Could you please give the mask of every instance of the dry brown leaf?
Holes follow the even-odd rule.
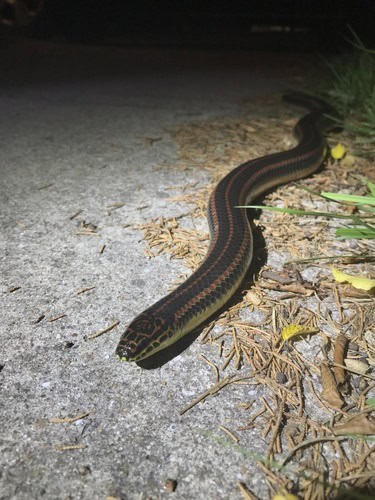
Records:
[[[370,435],[375,435],[375,419],[370,416],[363,414],[357,416],[342,424],[334,426],[332,429],[333,433],[338,436],[343,435],[351,434]]]
[[[306,286],[299,283],[285,284],[274,283],[258,282],[258,286],[261,288],[277,291],[284,292],[289,292],[301,294],[308,296],[313,295],[314,291]]]
[[[266,270],[262,273],[262,278],[268,279],[283,284],[291,284],[296,281],[295,277],[294,277],[289,274],[285,272],[276,271],[270,269]]]
[[[321,376],[323,389],[321,395],[322,399],[328,403],[332,406],[336,408],[341,408],[344,403],[338,390],[335,379],[330,369],[325,363],[321,363],[320,368],[321,372]]]
[[[333,359],[334,363],[341,364],[339,365],[344,365],[344,360],[348,344],[348,340],[345,335],[339,334],[335,340],[334,349]],[[344,384],[346,380],[346,372],[344,368],[336,366],[334,366],[334,373],[336,381],[339,386]]]

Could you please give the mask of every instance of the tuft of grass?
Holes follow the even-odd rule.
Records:
[[[345,118],[344,127],[351,135],[355,136],[355,143],[357,150],[357,154],[373,157],[375,156],[375,50],[367,49],[353,29],[348,26],[351,36],[348,40],[352,49],[338,61],[327,63],[333,75],[330,89],[328,93],[337,107]]]
[[[375,239],[375,184],[368,180],[366,182],[369,192],[367,196],[361,196],[327,192],[317,193],[309,189],[304,188],[310,193],[339,204],[355,206],[356,214],[350,215],[338,212],[331,212],[309,211],[299,209],[295,209],[267,206],[250,205],[237,208],[251,208],[274,211],[301,216],[317,216],[331,218],[344,219],[348,221],[348,226],[336,229],[336,237],[340,239]]]

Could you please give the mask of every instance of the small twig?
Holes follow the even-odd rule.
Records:
[[[302,391],[302,383],[301,378],[297,372],[296,377],[297,381],[296,382],[296,389],[298,400],[298,416],[301,417],[303,416],[304,406],[304,401]]]
[[[219,370],[217,366],[209,360],[202,354],[200,354],[199,357],[204,360],[207,364],[213,368],[215,372],[216,382],[219,382],[220,378]]]
[[[251,408],[254,405],[255,401],[256,400],[251,400],[250,402],[246,403],[241,403],[237,406],[243,410],[247,410]]]
[[[360,474],[345,476],[337,479],[335,482],[339,482],[350,481],[352,480],[366,477],[373,478],[375,474],[375,471],[373,470],[368,472]]]
[[[117,320],[107,327],[95,333],[88,336],[86,337],[90,340],[96,338],[101,335],[111,330],[117,326],[117,325],[121,322]]]
[[[72,220],[77,217],[80,213],[82,213],[83,210],[81,209],[77,211],[77,212],[68,218],[71,220]]]
[[[112,211],[119,209],[125,206],[125,204],[123,203],[114,203],[106,207],[108,215],[111,215]]]
[[[221,369],[223,371],[225,370],[233,358],[236,353],[235,347],[233,346],[231,351],[228,357],[224,363]]]
[[[272,434],[268,448],[266,456],[268,461],[270,459],[274,445],[278,435],[282,420],[285,406],[286,397],[286,393],[284,392],[283,391],[280,407],[278,413],[278,414],[275,425],[273,427]]]
[[[90,412],[86,412],[86,413],[81,414],[74,417],[57,418],[53,418],[49,419],[49,422],[52,423],[60,424],[61,423],[72,423],[76,421],[80,420],[86,417],[90,414]]]
[[[268,476],[273,483],[278,485],[282,485],[282,479],[279,477],[274,473],[263,463],[259,461],[255,463],[257,464],[257,466]]]
[[[37,188],[39,191],[42,190],[46,189],[53,186],[54,184],[55,183],[50,183],[45,185],[44,185]]]
[[[346,468],[345,472],[347,473],[359,468],[363,466],[365,463],[367,459],[370,455],[375,452],[375,445],[372,446],[372,447],[368,449],[366,453],[361,457],[360,461],[356,464],[351,465],[351,466]]]
[[[179,414],[182,415],[193,407],[197,404],[202,401],[209,396],[215,394],[228,384],[234,377],[234,374],[223,379],[219,382],[215,384],[199,396],[188,405],[182,409],[180,410]]]
[[[76,295],[79,295],[95,288],[95,286],[90,286],[92,287],[88,287],[78,290],[76,293]]]
[[[203,334],[200,340],[201,343],[205,343],[208,336],[212,330],[215,325],[215,324],[213,321],[206,329],[206,330]]]
[[[83,444],[78,444],[76,445],[55,445],[55,449],[61,451],[72,450],[83,449],[87,447],[87,445]]]
[[[287,364],[288,364],[294,369],[298,370],[302,376],[303,372],[302,369],[290,360],[285,356],[276,352],[274,352],[266,349],[262,351],[264,352],[263,353],[272,355],[272,356],[276,357]]]
[[[82,229],[76,232],[77,235],[90,236],[100,237],[101,235],[95,232],[96,231]]]
[[[268,411],[267,407],[264,404],[263,406],[259,411],[254,414],[248,422],[248,426],[251,422],[252,423],[260,416],[264,413]]]
[[[226,427],[222,425],[219,425],[218,428],[222,430],[236,443],[238,443],[240,440],[235,434]]]
[[[326,441],[342,441],[348,438],[346,437],[333,437],[325,436],[303,441],[297,445],[294,449],[291,450],[281,463],[281,466],[284,466],[296,452],[297,451],[303,447]]]
[[[242,495],[244,500],[256,500],[256,498],[248,489],[244,483],[239,481],[237,484],[238,487]]]
[[[49,322],[53,322],[58,320],[66,316],[65,312],[64,314],[61,314],[55,317],[49,318],[48,320]]]

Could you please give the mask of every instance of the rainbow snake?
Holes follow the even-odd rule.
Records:
[[[230,172],[217,184],[210,197],[208,208],[208,218],[211,240],[207,254],[200,266],[187,280],[166,296],[137,316],[122,335],[116,351],[118,358],[124,361],[140,361],[167,347],[196,328],[225,304],[239,287],[250,265],[253,254],[253,236],[246,209],[238,207],[245,205],[273,187],[305,177],[316,171],[323,163],[328,150],[324,133],[337,127],[338,115],[334,108],[320,99],[296,92],[283,96],[284,100],[307,108],[310,112],[300,119],[293,130],[298,142],[297,146],[287,151],[280,152],[251,160],[242,164]]]

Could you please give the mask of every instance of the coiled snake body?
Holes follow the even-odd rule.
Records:
[[[226,175],[218,184],[212,193],[209,201],[208,216],[211,238],[211,242],[206,256],[199,268],[180,286],[136,317],[122,335],[116,351],[119,358],[125,361],[138,361],[148,357],[173,343],[194,329],[225,304],[240,285],[249,267],[253,253],[253,239],[246,209],[236,207],[245,205],[272,187],[302,178],[316,171],[326,158],[327,146],[323,133],[336,127],[337,112],[329,105],[319,99],[299,93],[284,95],[284,100],[306,107],[311,111],[298,121],[293,131],[298,140],[298,145],[287,151],[269,155],[249,161],[239,166]]]

